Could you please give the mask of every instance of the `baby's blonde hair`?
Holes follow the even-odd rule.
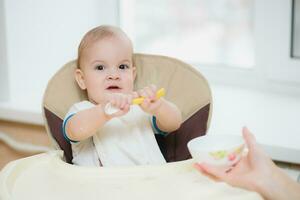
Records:
[[[131,40],[128,37],[120,28],[112,26],[106,25],[101,25],[103,26],[99,26],[92,29],[85,34],[79,45],[78,50],[77,67],[80,68],[81,58],[82,60],[82,54],[84,50],[85,49],[92,43],[93,43],[101,39],[114,36],[122,36],[128,39],[130,42],[131,44]]]

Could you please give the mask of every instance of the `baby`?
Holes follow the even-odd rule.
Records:
[[[123,31],[117,27],[107,26],[99,26],[86,33],[79,46],[78,51],[77,69],[75,71],[75,78],[80,88],[87,91],[88,101],[84,101],[74,104],[70,109],[63,122],[63,133],[66,140],[71,143],[73,158],[72,162],[77,165],[86,166],[126,166],[152,164],[161,164],[166,162],[157,144],[154,134],[161,133],[172,132],[180,127],[182,120],[181,113],[177,107],[172,103],[163,98],[156,99],[157,86],[151,85],[138,91],[134,91],[134,82],[136,75],[136,66],[133,65],[133,47],[131,41]],[[109,115],[105,110],[105,107],[108,103],[119,110]],[[131,106],[132,100],[138,97],[144,97],[144,101],[138,106]]]

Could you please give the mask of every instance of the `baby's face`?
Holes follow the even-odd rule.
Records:
[[[92,44],[84,50],[83,55],[81,61],[81,68],[76,71],[77,80],[79,84],[82,89],[87,89],[89,100],[97,104],[102,103],[106,100],[106,94],[111,93],[131,93],[133,90],[134,81],[136,72],[132,62],[132,47],[131,43],[128,39],[121,37],[112,36],[99,40]],[[78,76],[81,76],[81,80],[82,84],[78,80]]]

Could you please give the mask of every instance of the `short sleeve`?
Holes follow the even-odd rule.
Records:
[[[76,103],[70,108],[63,121],[62,128],[62,132],[64,137],[66,141],[70,143],[71,142],[75,143],[79,141],[77,141],[71,140],[68,136],[67,132],[66,131],[66,126],[68,122],[77,112],[91,108],[95,106],[95,105],[88,101],[81,101],[83,102]]]
[[[168,135],[168,133],[163,131],[159,129],[157,125],[156,118],[155,116],[152,116],[151,121],[152,128],[155,134],[163,135],[164,136]]]

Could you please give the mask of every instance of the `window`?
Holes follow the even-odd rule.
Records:
[[[203,63],[208,64],[220,64],[224,66],[231,66],[245,68],[249,68],[253,67],[255,63],[254,54],[253,13],[254,8],[252,0],[223,0],[219,1],[203,0],[189,0],[185,1],[177,0],[167,0],[163,1],[157,0],[153,1],[137,0],[122,0],[122,8],[123,14],[121,18],[123,27],[130,35],[133,40],[137,52],[143,52],[166,55],[183,59],[190,63],[199,64]]]
[[[292,87],[300,89],[300,60],[295,58],[291,58],[291,51],[292,29],[293,31],[292,23],[292,19],[293,1],[273,1],[269,0],[267,1],[257,1],[258,8],[258,12],[256,21],[257,25],[258,42],[260,54],[260,63],[259,67],[265,70],[260,73],[265,73],[268,80],[275,81],[285,86],[283,87]]]
[[[274,91],[300,92],[300,59],[291,59],[292,11],[292,1],[226,0],[213,1],[207,0],[189,0],[185,1],[175,0],[154,1],[136,0],[120,0],[120,11],[121,27],[127,32],[134,42],[136,52],[165,55],[178,58],[187,62],[200,69],[209,81],[234,85],[255,87],[261,89],[270,89]]]

